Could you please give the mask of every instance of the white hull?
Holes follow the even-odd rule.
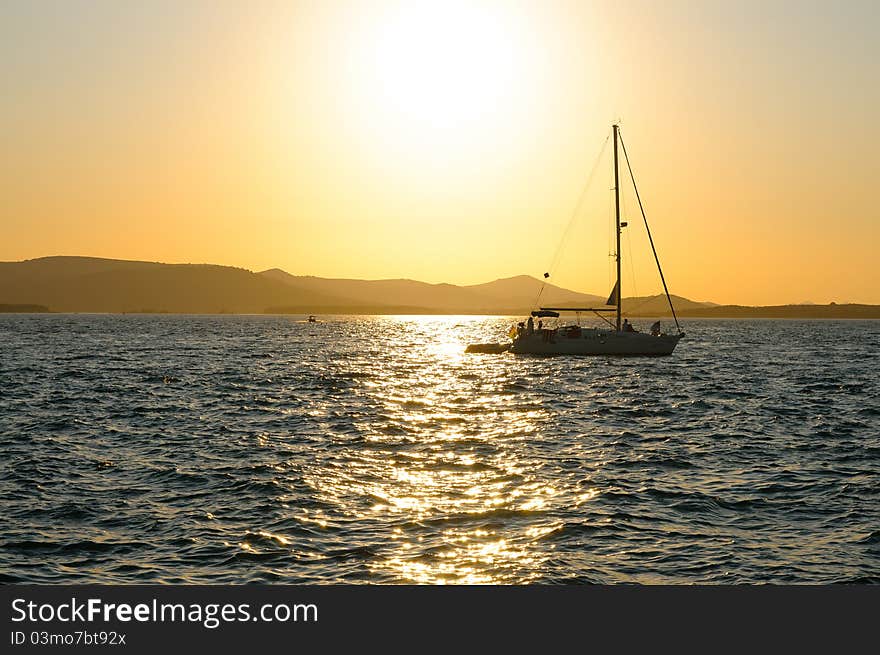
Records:
[[[640,332],[619,332],[611,330],[591,329],[582,329],[579,334],[569,334],[562,330],[546,330],[516,337],[509,351],[519,354],[556,355],[607,355],[630,356],[657,356],[670,355],[684,334],[674,335],[662,334],[658,336]]]

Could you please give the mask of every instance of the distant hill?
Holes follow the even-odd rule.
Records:
[[[832,303],[828,305],[809,304],[805,305],[758,306],[749,306],[727,305],[688,309],[681,312],[676,308],[678,316],[698,318],[775,318],[804,319],[880,319],[880,305],[850,304],[838,304]]]
[[[520,308],[532,308],[538,298],[542,306],[566,306],[599,307],[603,306],[606,298],[595,295],[576,292],[568,290],[526,275],[515,276],[515,277],[500,279],[487,283],[465,287],[493,299],[500,305],[512,306]],[[544,289],[540,291],[543,283]]]
[[[0,313],[45,313],[49,312],[49,308],[43,305],[25,304],[0,304]]]
[[[623,307],[626,313],[633,316],[661,316],[670,315],[669,302],[664,294],[625,298]],[[713,304],[693,301],[683,297],[672,294],[671,298],[676,312],[680,317],[685,312],[712,308]]]
[[[313,307],[335,307],[351,305],[351,300],[327,296],[276,281],[243,269],[222,266],[195,264],[171,264],[78,257],[48,257],[20,262],[0,262],[0,304],[38,304],[59,312],[112,312],[231,313],[259,313],[274,305],[300,306],[306,311]]]
[[[390,305],[420,308],[416,313],[516,314],[528,311],[533,307],[542,283],[540,280],[524,275],[476,285],[462,286],[447,284],[432,284],[404,279],[378,280],[330,279],[308,276],[293,276],[279,269],[270,269],[260,275],[318,293],[357,298],[359,303],[377,306]],[[602,304],[604,300],[596,296],[575,292],[547,283],[540,299],[542,304],[565,303],[569,306]]]
[[[464,288],[449,284],[433,284],[403,279],[372,280],[336,279],[307,276],[294,276],[279,269],[272,269],[259,274],[265,278],[318,294],[342,296],[356,300],[356,304],[363,306],[400,306],[422,311],[433,310],[443,312],[449,312],[467,307],[474,308],[484,303],[482,298]]]
[[[206,264],[180,264],[59,256],[16,262],[0,262],[0,311],[219,313],[372,314],[494,314],[523,315],[533,308],[543,281],[523,275],[475,285],[430,284],[407,279],[381,280],[328,279],[309,276],[293,276],[277,268],[257,273],[239,268]],[[880,318],[880,305],[792,305],[773,307],[718,306],[673,296],[677,314],[682,317],[805,318]],[[600,307],[606,299],[545,283],[539,305],[559,307]],[[625,314],[636,317],[670,316],[665,295],[624,298]]]

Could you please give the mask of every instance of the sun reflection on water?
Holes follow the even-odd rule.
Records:
[[[357,403],[378,408],[373,420],[354,421],[355,442],[347,435],[329,433],[327,450],[316,453],[316,462],[305,470],[305,480],[324,509],[321,517],[303,511],[298,519],[328,531],[344,526],[352,546],[371,541],[382,544],[367,565],[375,579],[411,583],[520,583],[541,578],[541,568],[553,549],[533,544],[558,530],[563,523],[553,513],[555,508],[587,502],[596,496],[595,488],[588,491],[549,477],[536,463],[543,460],[535,454],[552,414],[529,392],[521,370],[510,358],[464,355],[465,345],[476,337],[474,326],[485,326],[483,317],[430,317],[385,317],[375,321],[389,337],[397,358],[391,370],[374,367],[366,360],[358,365]],[[373,526],[395,526],[376,533]]]

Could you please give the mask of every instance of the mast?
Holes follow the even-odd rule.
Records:
[[[616,328],[618,332],[621,331],[621,306],[622,302],[621,281],[621,231],[620,214],[619,191],[618,158],[618,135],[619,125],[613,124],[613,147],[615,206],[616,236],[616,264],[617,280],[616,285],[617,297]]]

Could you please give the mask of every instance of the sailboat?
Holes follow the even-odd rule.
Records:
[[[512,343],[504,349],[514,353],[550,355],[596,355],[657,356],[670,355],[684,335],[680,328],[653,241],[625,147],[623,143],[618,124],[613,124],[613,160],[616,243],[615,257],[617,279],[605,307],[543,307],[531,312],[527,325],[523,323],[511,330]],[[621,229],[628,224],[621,222],[620,207],[618,150],[620,144],[622,148],[663,286],[677,330],[673,335],[661,331],[659,321],[654,324],[648,333],[637,331],[625,318],[622,322],[623,306],[621,288]],[[548,328],[543,327],[543,319],[558,318],[562,312],[594,312],[608,324],[607,328],[583,328],[577,325]],[[603,316],[605,312],[614,313],[616,320],[612,321]],[[534,319],[539,319],[538,329],[534,325]],[[488,352],[475,349],[471,352]]]

